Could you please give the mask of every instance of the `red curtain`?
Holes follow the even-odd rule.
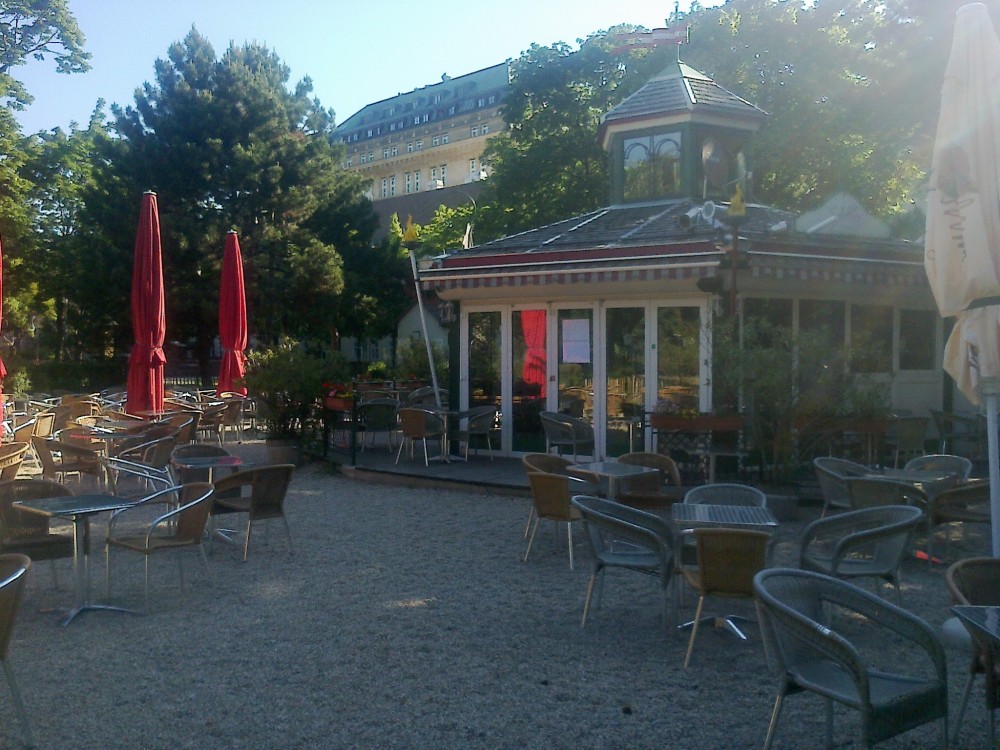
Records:
[[[135,246],[131,296],[132,323],[135,341],[130,357],[127,385],[127,412],[162,411],[164,394],[164,367],[167,361],[163,351],[165,335],[164,293],[160,234],[156,193],[148,192],[143,195],[138,232]]]
[[[222,268],[219,310],[219,334],[222,353],[217,389],[217,395],[226,392],[236,392],[246,395],[246,386],[236,384],[245,374],[245,351],[247,344],[247,322],[242,258],[237,233],[231,230],[226,237]]]
[[[539,386],[539,396],[543,398],[546,394],[546,310],[526,310],[520,312],[523,336],[526,346],[522,377],[525,384]]]

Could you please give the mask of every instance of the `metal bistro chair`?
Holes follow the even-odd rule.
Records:
[[[474,436],[484,437],[491,462],[493,458],[491,435],[497,427],[498,409],[495,405],[485,405],[470,409],[457,415],[460,425],[455,437],[465,445],[464,457],[468,461],[469,448]]]
[[[398,450],[395,463],[398,464],[405,447],[409,444],[411,461],[413,457],[413,444],[417,441],[421,441],[423,445],[425,466],[429,466],[429,458],[427,450],[427,438],[437,439],[440,444],[440,455],[445,456],[446,417],[442,414],[431,409],[412,407],[405,407],[398,410],[400,426],[403,437]]]
[[[579,454],[589,455],[594,449],[594,435],[593,426],[584,420],[556,412],[542,411],[540,415],[546,441],[546,453],[551,452],[551,448],[555,447],[558,453],[560,448],[571,448],[573,456],[575,463]]]
[[[361,435],[361,446],[364,451],[368,442],[368,436],[371,435],[371,445],[374,449],[375,438],[378,433],[385,433],[389,451],[392,452],[395,447],[395,436],[399,429],[399,420],[397,414],[399,407],[399,400],[388,398],[375,398],[364,402],[357,406],[358,423],[357,427]]]
[[[595,560],[587,591],[580,627],[585,627],[595,586],[600,581],[599,602],[604,583],[605,568],[620,568],[655,576],[659,581],[662,599],[662,612],[664,624],[669,628],[676,624],[676,605],[671,619],[668,592],[670,583],[674,576],[674,565],[672,545],[672,532],[668,524],[659,516],[612,501],[592,496],[578,495],[571,499],[572,504],[580,513],[594,553]]]
[[[809,690],[824,699],[826,712],[826,749],[833,746],[833,701],[859,712],[860,747],[868,749],[879,742],[935,720],[942,719],[942,748],[947,748],[948,696],[945,652],[933,629],[918,617],[848,583],[818,573],[789,569],[775,568],[762,571],[754,578],[754,589],[769,660],[773,658],[780,683],[763,749],[770,750],[786,695]],[[901,642],[922,662],[919,667],[900,667],[890,656],[891,668],[873,664],[829,621],[831,608],[838,610],[837,622],[863,619],[868,626]]]
[[[851,508],[851,502],[847,487],[846,480],[851,477],[864,477],[871,473],[871,469],[865,465],[845,459],[830,457],[817,457],[813,461],[824,503],[822,513],[823,517],[832,509],[838,509],[842,510]]]
[[[26,747],[34,747],[34,741],[28,716],[19,689],[9,662],[9,648],[14,628],[21,604],[28,571],[32,563],[29,557],[22,554],[0,554],[0,658],[11,693],[17,715],[22,727]]]

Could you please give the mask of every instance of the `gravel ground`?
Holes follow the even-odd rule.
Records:
[[[583,630],[579,622],[591,561],[582,532],[578,534],[576,571],[568,570],[565,539],[541,531],[530,561],[522,563],[527,498],[371,485],[343,478],[323,463],[298,469],[286,508],[295,550],[290,556],[279,521],[255,538],[247,564],[235,548],[216,544],[209,561],[216,584],[211,587],[193,557],[187,558],[187,588],[179,589],[176,566],[164,558],[154,561],[150,611],[142,617],[94,611],[62,629],[49,609],[71,602],[69,560],[58,561],[59,587],[54,587],[49,562],[35,565],[9,656],[30,711],[38,748],[636,748],[757,748],[763,741],[776,688],[755,628],[748,644],[709,628],[699,634],[691,669],[682,669],[686,640],[667,633],[658,615],[658,588],[650,578],[619,571],[608,574],[603,601]],[[936,626],[949,616],[942,570],[911,559],[906,565],[903,602]],[[822,704],[809,694],[788,699],[775,748],[820,748],[823,739]],[[116,604],[142,607],[142,562],[123,553],[114,558]],[[982,747],[987,729],[979,683],[965,722],[960,747]],[[779,530],[776,561],[792,561],[795,537],[816,512],[810,508]],[[5,688],[0,691],[0,748],[20,747],[20,734]],[[939,722],[887,742],[885,748],[937,748]],[[957,709],[968,657],[949,651],[951,702]],[[981,531],[972,531],[951,547],[952,558],[981,554],[989,543]],[[837,747],[853,747],[853,715],[838,709],[834,725]],[[104,578],[103,555],[96,555],[91,576],[99,593]],[[738,611],[743,602],[712,602],[716,610]],[[696,599],[689,594],[680,617],[690,619]],[[98,521],[94,539],[104,536]]]

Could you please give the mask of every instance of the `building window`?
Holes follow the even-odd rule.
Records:
[[[370,162],[374,162],[374,152],[368,152],[368,161]]]
[[[373,137],[373,132],[370,128],[367,132],[367,137],[369,138]]]
[[[422,122],[426,124],[429,120],[429,116],[430,117],[428,113],[425,113],[422,117]]]
[[[456,108],[453,104],[453,106],[449,107],[447,111],[449,116],[454,116],[456,113]]]
[[[488,101],[490,105],[495,104],[496,100],[496,96],[495,95],[491,95],[488,97]]]
[[[677,195],[681,189],[680,178],[681,132],[671,132],[642,136],[624,138],[623,143],[624,185],[624,201],[636,201],[656,199]]]
[[[366,155],[362,153],[360,156],[360,164],[365,164],[366,162]]]
[[[391,155],[392,157],[396,157],[398,153],[398,151],[397,146],[393,146],[391,149]]]
[[[405,194],[410,194],[412,191],[412,177],[410,172],[406,172],[404,176],[404,190]]]
[[[415,125],[419,125],[420,123],[420,116],[418,115],[413,118],[413,124]]]
[[[447,185],[447,165],[443,163],[440,167],[440,178],[442,186]]]
[[[899,331],[899,370],[934,370],[937,366],[937,359],[935,355],[936,335],[939,317],[937,311],[927,310],[901,309]]]
[[[395,196],[396,192],[396,176],[392,175],[389,179],[389,196],[391,197]]]
[[[449,142],[449,134],[446,133],[441,135],[441,141],[442,145],[450,143]]]
[[[483,124],[481,130],[482,135],[486,135],[489,133],[490,129],[488,124]]]
[[[389,148],[387,147],[383,149],[383,159],[388,159],[390,154]]]
[[[414,150],[414,143],[410,141],[407,145],[407,152],[411,154]]]
[[[418,151],[422,150],[423,146],[423,142],[422,140],[418,140],[415,144],[415,149]]]
[[[431,168],[430,177],[431,181],[433,182],[437,180],[438,173],[438,169],[437,167],[433,167]]]
[[[891,372],[892,352],[893,316],[891,306],[875,305],[852,305],[850,309],[850,337],[851,357],[854,371],[862,373],[886,373]]]
[[[479,98],[477,101],[477,106],[480,108],[484,107],[487,101],[483,98]]]
[[[381,191],[380,195],[382,199],[388,197],[388,180],[385,178],[381,178]]]
[[[414,179],[414,192],[419,192],[420,190],[421,171],[419,169],[413,173]]]
[[[476,138],[479,134],[479,130],[478,126],[473,126],[470,131],[470,134],[472,138]]]
[[[474,175],[477,173],[476,164],[476,160],[477,159],[473,158],[469,160],[469,169],[470,175]]]
[[[353,166],[353,159],[349,158],[345,161],[345,168],[349,168]]]
[[[435,135],[432,139],[432,147],[436,147],[440,145],[440,137]]]

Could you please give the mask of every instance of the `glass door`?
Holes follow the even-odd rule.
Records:
[[[645,332],[646,307],[614,307],[606,309],[605,318],[605,410],[605,456],[616,457],[629,452],[643,449],[643,416],[645,409]]]
[[[511,409],[513,420],[512,447],[514,451],[535,452],[545,452],[545,440],[539,413],[546,409],[548,366],[547,337],[548,316],[545,309],[513,310],[511,318],[512,340],[511,344],[512,362]]]
[[[575,309],[561,309],[556,312],[557,330],[557,394],[549,394],[550,408],[594,424],[594,314],[592,308]]]

